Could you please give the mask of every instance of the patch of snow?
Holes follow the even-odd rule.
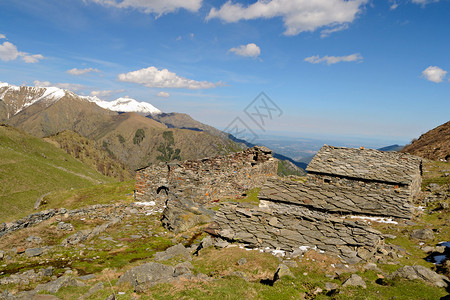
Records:
[[[149,201],[147,202],[135,202],[134,205],[143,206],[152,206],[156,205],[155,201]]]
[[[299,248],[300,250],[305,252],[309,250],[308,249],[311,247],[309,246],[300,246]]]
[[[1,82],[0,80],[0,88],[9,86],[9,84],[5,82]]]
[[[359,216],[351,216],[352,219],[360,219],[366,221],[371,221],[380,223],[393,224],[398,224],[398,222],[392,220],[392,218],[375,217]]]
[[[274,255],[281,254],[281,256],[285,256],[286,252],[283,250],[273,250],[270,252]]]
[[[91,102],[95,103],[99,106],[106,109],[113,111],[120,112],[133,112],[142,113],[148,115],[148,114],[155,115],[160,114],[163,112],[149,103],[145,102],[139,102],[134,99],[126,97],[122,97],[117,99],[113,101],[108,101],[102,100],[97,97],[93,96],[88,96],[84,98]]]

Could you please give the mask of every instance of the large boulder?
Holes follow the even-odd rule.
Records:
[[[163,212],[162,223],[164,227],[176,233],[183,232],[191,228],[200,224],[204,224],[210,222],[214,215],[214,211],[207,209],[203,206],[190,200],[171,197],[167,202],[166,207]]]
[[[389,279],[398,278],[404,278],[410,280],[420,280],[435,286],[442,287],[447,287],[449,279],[445,276],[439,274],[425,267],[418,265],[413,266],[405,266],[397,270],[388,276]]]

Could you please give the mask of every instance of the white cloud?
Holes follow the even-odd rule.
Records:
[[[37,87],[57,87],[63,89],[69,90],[75,92],[82,90],[86,88],[85,86],[80,84],[64,83],[52,83],[48,81],[40,81],[36,80],[32,83]]]
[[[76,75],[74,76],[83,75],[92,72],[101,72],[97,69],[91,68],[80,69],[74,68],[67,71],[65,72],[71,75]]]
[[[428,4],[431,3],[439,2],[439,0],[412,0],[412,3],[419,4],[419,5],[423,5],[423,6]]]
[[[321,33],[321,38],[323,38],[327,37],[331,34],[335,32],[341,31],[347,29],[348,29],[349,26],[348,23],[346,23],[336,27],[322,30]]]
[[[270,1],[264,0],[258,0],[257,2],[245,7],[239,3],[234,4],[230,1],[226,2],[220,9],[212,8],[209,13],[206,19],[219,18],[226,22],[236,22],[242,20],[248,20],[262,18],[267,18],[282,17],[286,30],[285,35],[296,35],[305,31],[314,31],[318,28],[323,27],[327,27],[331,30],[340,27],[345,24],[353,22],[367,0],[289,0],[274,0]]]
[[[254,43],[250,43],[246,45],[241,45],[237,47],[232,48],[228,51],[233,52],[237,55],[249,57],[255,57],[259,56],[261,52],[259,47],[255,44]]]
[[[445,77],[448,72],[436,66],[430,66],[423,71],[422,72],[422,77],[424,77],[428,80],[437,83],[439,83],[443,81]]]
[[[18,51],[16,46],[13,44],[9,42],[5,42],[2,44],[0,44],[0,59],[4,61],[8,61],[15,60],[19,57],[26,63],[35,63],[44,58],[41,54],[29,54],[25,52],[20,52]],[[5,38],[3,34],[2,36]]]
[[[178,76],[178,75],[166,69],[159,70],[154,66],[150,67],[127,73],[123,73],[118,75],[118,80],[124,82],[129,82],[141,84],[147,87],[156,88],[176,88],[199,89],[204,89],[217,87],[221,83],[215,83],[204,81],[197,81]]]
[[[341,62],[360,62],[364,59],[363,58],[359,53],[355,53],[347,56],[329,56],[327,55],[323,57],[317,56],[313,56],[305,58],[304,61],[306,61],[312,63],[312,64],[325,63],[329,65],[334,64]]]
[[[16,60],[19,55],[19,53],[16,47],[16,46],[9,42],[5,42],[2,44],[0,44],[0,59],[4,61]]]
[[[4,34],[0,34],[0,39],[6,39],[6,36]]]
[[[107,6],[111,6],[119,8],[128,8],[137,9],[149,14],[156,14],[161,15],[173,12],[181,8],[189,11],[196,12],[199,10],[202,5],[202,0],[83,0],[86,2],[90,1],[102,5]]]
[[[19,55],[24,62],[29,63],[36,63],[40,60],[45,58],[40,54],[37,54],[31,55],[27,53],[23,52],[20,52]]]
[[[158,93],[157,96],[160,97],[168,98],[170,95],[168,92],[164,92],[162,91]]]

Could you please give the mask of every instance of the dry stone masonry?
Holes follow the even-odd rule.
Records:
[[[295,182],[270,181],[265,185],[260,194],[262,200],[290,203],[332,213],[357,214],[411,218],[413,210],[412,200],[420,190],[422,162],[420,158],[408,154],[378,151],[371,149],[363,149],[341,148],[329,146],[323,146],[308,166],[308,180],[306,184]]]
[[[259,207],[251,207],[240,204],[223,204],[215,218],[215,225],[210,233],[232,241],[240,241],[252,247],[266,247],[291,251],[303,246],[314,247],[337,254],[352,263],[365,259],[376,251],[377,247],[383,244],[382,234],[364,224],[344,219],[342,215],[353,214],[375,215],[392,217],[408,218],[412,217],[412,199],[420,190],[422,162],[420,158],[405,154],[384,152],[368,149],[338,148],[324,145],[307,168],[308,174],[306,183],[278,178],[270,178],[263,187],[259,195],[260,201]]]
[[[199,160],[189,160],[178,163],[164,163],[154,164],[137,171],[135,197],[137,201],[154,201],[161,202],[166,200],[169,193],[172,197],[190,200],[197,203],[205,203],[209,201],[221,199],[225,197],[236,197],[248,190],[262,185],[269,176],[277,175],[278,161],[272,157],[272,151],[264,147],[253,147],[244,151],[225,156],[221,156]]]

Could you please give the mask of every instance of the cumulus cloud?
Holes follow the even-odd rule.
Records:
[[[0,59],[4,61],[16,60],[19,55],[19,53],[15,45],[9,42],[5,42],[2,44],[0,44]]]
[[[439,83],[443,81],[445,77],[448,72],[436,66],[430,66],[423,71],[422,72],[422,77],[423,77],[430,81],[437,83]]]
[[[57,87],[62,89],[69,90],[75,92],[82,90],[86,88],[85,86],[80,84],[64,83],[52,83],[48,81],[42,81],[36,80],[32,83],[37,87]]]
[[[167,92],[164,92],[162,91],[158,93],[157,96],[160,97],[167,98],[171,95]]]
[[[212,8],[207,16],[207,20],[218,18],[226,22],[236,22],[242,20],[248,20],[262,18],[268,18],[281,17],[286,28],[285,35],[296,35],[305,31],[314,31],[319,28],[326,27],[329,29],[339,28],[343,29],[342,25],[353,22],[357,15],[362,11],[362,7],[368,0],[330,0],[326,1],[308,0],[258,0],[257,2],[247,6],[238,3],[234,4],[230,1],[226,2],[220,9]]]
[[[76,75],[74,76],[83,75],[92,72],[101,72],[97,69],[91,68],[80,69],[74,68],[67,71],[65,72],[71,75]]]
[[[123,73],[118,75],[118,80],[124,82],[129,82],[141,84],[147,87],[156,88],[176,88],[199,89],[204,89],[217,87],[221,83],[215,83],[204,81],[197,81],[189,79],[179,76],[175,73],[168,71],[170,70],[164,69],[160,70],[154,66],[127,73]]]
[[[0,34],[0,39],[6,39],[6,36],[4,34]]]
[[[357,53],[346,56],[329,56],[327,55],[322,57],[318,56],[313,56],[305,58],[304,61],[306,61],[312,63],[312,64],[325,63],[329,65],[334,64],[341,62],[360,62],[364,59],[363,58],[360,54]]]
[[[250,43],[246,45],[241,45],[237,47],[232,48],[228,51],[235,53],[236,55],[248,57],[255,57],[259,56],[261,52],[259,47],[255,44],[254,43]]]
[[[86,2],[93,2],[102,5],[107,6],[111,6],[119,8],[128,8],[137,9],[149,14],[156,14],[161,15],[173,12],[181,8],[189,11],[196,12],[199,10],[202,5],[202,0],[83,0]]]
[[[0,59],[4,61],[10,61],[15,60],[20,57],[25,63],[36,63],[40,60],[45,58],[40,54],[31,54],[24,52],[20,52],[15,45],[7,41],[2,44],[0,44]],[[0,35],[2,39],[7,38],[3,35]]]

